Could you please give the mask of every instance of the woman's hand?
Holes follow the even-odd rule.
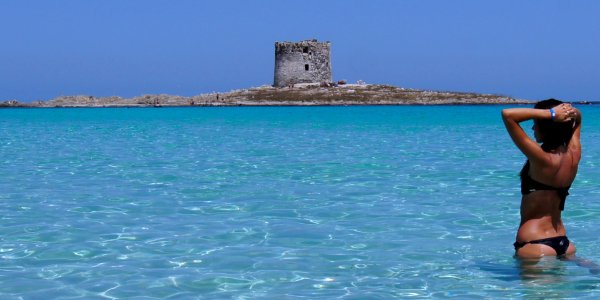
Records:
[[[578,110],[574,108],[571,104],[567,103],[563,103],[553,108],[555,113],[554,120],[556,122],[569,122],[575,120],[577,120],[579,112]]]

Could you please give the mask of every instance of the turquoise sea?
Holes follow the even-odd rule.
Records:
[[[577,262],[548,258],[533,263],[514,259],[512,245],[519,220],[520,194],[518,172],[525,160],[507,136],[500,117],[501,106],[370,106],[362,107],[294,107],[42,109],[0,109],[0,299],[424,299],[547,298],[598,299],[600,291],[600,240],[597,232],[600,221],[600,106],[583,106],[583,159],[563,216],[569,237],[578,246]]]

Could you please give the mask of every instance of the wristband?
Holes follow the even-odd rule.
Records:
[[[551,121],[554,121],[555,117],[555,112],[553,108],[552,108],[549,110],[551,114]]]

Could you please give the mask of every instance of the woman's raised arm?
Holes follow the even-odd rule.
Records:
[[[506,128],[514,143],[528,159],[541,163],[549,163],[549,156],[536,141],[532,140],[525,132],[519,123],[529,120],[536,119],[534,120],[549,119],[558,122],[569,122],[575,120],[575,125],[578,126],[577,123],[581,116],[580,112],[569,104],[563,103],[551,109],[519,108],[502,109],[502,117]],[[580,130],[576,127],[573,138]],[[575,143],[579,141],[579,136],[577,136]]]
[[[552,112],[547,109],[521,108],[511,108],[502,110],[502,117],[506,128],[513,142],[528,159],[538,162],[547,162],[548,156],[546,152],[541,148],[539,144],[528,136],[520,125],[521,122],[533,119],[552,119]]]

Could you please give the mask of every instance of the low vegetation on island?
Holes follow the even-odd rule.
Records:
[[[304,84],[298,84],[291,86],[278,88],[270,86],[264,86],[252,88],[235,90],[224,93],[210,93],[189,97],[169,95],[145,95],[132,98],[81,96],[63,96],[47,101],[37,101],[25,103],[14,100],[0,102],[0,107],[145,107],[152,106],[156,107],[181,106],[298,106],[329,105],[441,105],[464,104],[517,104],[530,103],[530,101],[517,99],[500,95],[439,91],[430,91],[404,88],[387,85],[358,83],[354,84],[340,83]]]

